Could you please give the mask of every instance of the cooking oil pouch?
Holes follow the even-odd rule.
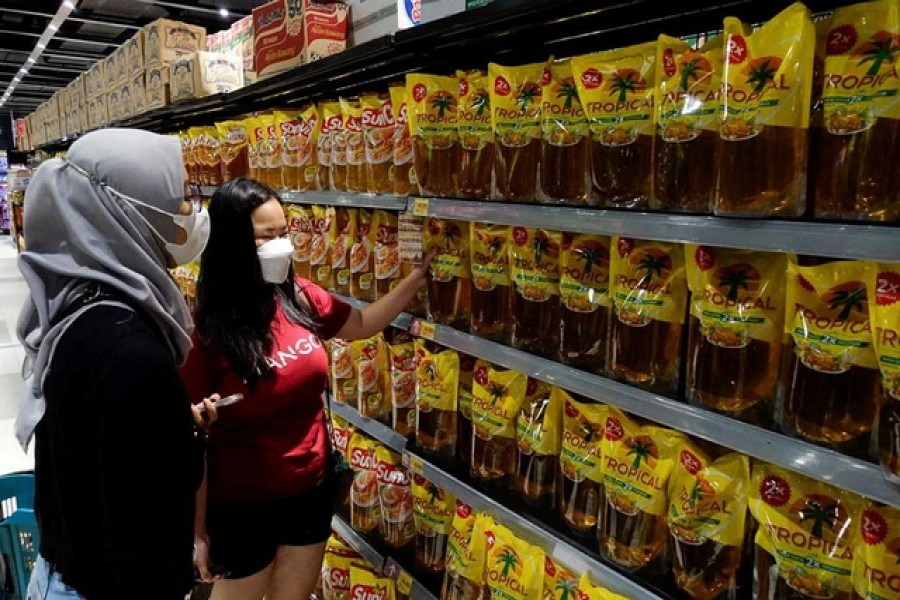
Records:
[[[412,542],[415,534],[413,516],[413,494],[406,468],[402,465],[401,456],[378,443],[375,450],[379,500],[381,509],[381,522],[379,527],[382,539],[392,548],[402,548]]]
[[[276,188],[281,187],[280,175],[282,167],[281,140],[276,128],[276,120],[274,114],[263,114],[258,117],[261,126],[264,132],[264,136],[259,139],[259,165],[261,170],[268,169],[268,176],[265,180],[266,183]]]
[[[882,385],[886,394],[900,402],[900,332],[900,280],[900,264],[878,263],[871,268],[868,284],[868,297],[877,300],[869,305],[870,315],[872,324],[874,347],[882,377]]]
[[[610,261],[610,238],[591,234],[575,234],[563,233],[562,257],[560,263],[560,276],[559,291],[562,302],[567,309],[579,313],[591,313],[602,307],[609,307]]]
[[[344,116],[340,102],[327,102],[322,105],[323,115],[323,121],[331,137],[331,157],[330,162],[333,190],[336,178],[338,184],[346,184],[345,171],[343,173],[345,179],[341,180],[342,174],[340,167],[345,167],[347,163],[347,145]]]
[[[752,340],[771,342],[779,341],[782,337],[785,309],[785,287],[786,255],[773,253],[686,244],[685,248],[688,286],[691,292],[691,315],[699,321],[702,333],[709,342],[719,347],[740,348],[747,346]]]
[[[596,483],[603,483],[603,438],[610,407],[602,404],[576,402],[567,392],[555,386],[550,393],[563,408],[563,427],[560,460],[563,475],[576,483],[588,479]]]
[[[826,373],[842,373],[854,366],[877,369],[870,328],[870,319],[866,285],[874,268],[873,263],[862,261],[834,261],[819,266],[801,267],[790,257],[788,261],[787,295],[786,304],[794,312],[786,317],[785,332],[793,339],[795,351],[804,365],[813,370]]]
[[[480,585],[484,582],[486,550],[483,522],[478,523],[480,514],[474,512],[470,507],[461,501],[457,500],[447,544],[447,571],[468,580],[476,585]]]
[[[359,349],[357,365],[358,379],[358,409],[361,414],[377,420],[388,421],[388,417],[391,413],[390,395],[386,394],[383,386],[385,375],[390,376],[388,351],[383,335],[379,334],[367,340],[353,341],[353,346]]]
[[[654,320],[678,324],[683,324],[687,298],[684,253],[683,245],[672,243],[640,240],[622,237],[612,237],[614,248],[610,269],[610,278],[612,282],[612,299],[618,318],[625,323],[636,326],[645,325]]]
[[[351,600],[395,600],[395,585],[394,580],[387,576],[378,575],[375,571],[356,562],[351,565],[350,572],[350,591],[349,596]]]
[[[374,255],[376,230],[373,226],[373,212],[367,209],[358,209],[356,226],[354,239],[350,251],[351,296],[369,301],[374,300],[374,287],[375,283],[374,266]]]
[[[534,302],[543,302],[559,294],[560,251],[562,244],[562,233],[543,229],[531,229],[515,226],[512,230],[512,243],[510,247],[510,269],[517,293],[527,300]]]
[[[476,358],[466,355],[460,354],[460,368],[459,381],[458,404],[458,409],[465,419],[472,420],[472,406],[474,399],[473,393],[474,371],[476,362]]]
[[[385,211],[377,210],[373,213],[373,224],[375,231],[375,246],[374,271],[376,281],[393,281],[400,278],[400,267],[398,218],[396,214]]]
[[[317,181],[317,164],[315,150],[315,144],[321,124],[315,105],[311,105],[300,111],[275,111],[274,115],[279,133],[281,137],[281,148],[285,185],[289,189],[296,189],[307,190],[314,189]]]
[[[331,262],[332,252],[337,236],[335,207],[313,206],[313,226],[310,256],[310,265],[313,282],[327,289],[331,287],[333,279]]]
[[[394,429],[403,436],[411,436],[415,430],[416,372],[416,357],[414,341],[396,344],[389,344],[389,350],[391,361],[392,400],[394,415]]]
[[[571,60],[554,61],[545,69],[542,80],[542,110],[541,121],[543,140],[555,146],[571,146],[589,135],[589,129],[587,119],[578,96]]]
[[[354,432],[353,426],[337,415],[332,414],[330,418],[331,424],[331,437],[332,443],[336,451],[340,452],[346,459],[348,452],[350,440]]]
[[[395,124],[392,144],[393,148],[393,169],[391,177],[394,184],[394,193],[400,195],[408,195],[417,191],[417,181],[413,167],[413,151],[408,114],[408,93],[405,85],[392,85],[389,89],[393,111]]]
[[[349,165],[356,166],[365,164],[366,160],[366,147],[363,130],[362,115],[363,110],[359,102],[360,101],[341,98],[340,101],[343,118],[346,139],[347,163]]]
[[[455,221],[432,218],[428,218],[425,225],[423,240],[425,254],[436,248],[438,252],[432,260],[430,268],[430,272],[433,279],[440,282],[448,282],[456,278],[467,279],[471,277],[469,258],[469,233],[470,223],[462,221]]]
[[[594,585],[589,578],[588,573],[583,573],[579,581],[576,595],[579,600],[627,600],[625,597],[615,593],[603,587]]]
[[[653,135],[655,126],[654,95],[655,60],[657,43],[655,41],[623,48],[574,57],[571,62],[578,94],[588,120],[593,139],[606,146],[622,146],[635,142],[639,135]]]
[[[356,405],[358,384],[357,377],[357,367],[352,348],[351,342],[335,338],[331,342],[330,353],[332,388],[334,400],[348,404]]]
[[[670,531],[675,538],[694,547],[710,540],[725,546],[741,547],[744,539],[750,475],[749,457],[736,453],[729,453],[713,460],[689,440],[685,440],[678,453],[678,458],[671,475],[668,488],[669,504],[667,518]]]
[[[412,474],[412,490],[414,506],[414,520],[416,529],[419,533],[431,536],[438,535],[449,535],[457,506],[455,498],[419,474]]]
[[[523,541],[507,528],[495,522],[490,516],[482,515],[478,519],[484,521],[484,534],[486,546],[485,575],[491,600],[542,600],[543,595],[546,558],[544,551]]]
[[[297,182],[297,176],[301,159],[299,134],[300,126],[298,111],[285,111],[277,110],[273,113],[276,135],[279,140],[280,160],[283,170],[283,176],[285,187],[289,189],[298,189]]]
[[[245,121],[225,121],[216,124],[220,140],[220,154],[222,162],[222,181],[227,181],[248,175],[248,134]]]
[[[490,83],[490,97],[491,121],[495,137],[502,145],[510,147],[522,147],[532,140],[541,138],[542,100],[542,81],[546,64],[540,63],[511,67],[490,63],[488,69],[488,79]]]
[[[679,143],[696,139],[703,131],[718,132],[718,115],[720,102],[723,59],[722,36],[717,37],[696,51],[683,40],[660,34],[657,42],[655,111],[658,134],[662,141]]]
[[[322,123],[318,138],[316,145],[316,151],[320,168],[328,168],[332,165],[334,136],[335,127],[342,127],[342,115],[340,111],[339,103],[330,102],[326,102],[316,106]],[[329,189],[326,184],[325,189]]]
[[[472,282],[476,289],[486,292],[492,291],[498,286],[510,286],[509,267],[509,256],[508,249],[511,236],[511,229],[506,226],[481,223],[471,223],[470,228],[471,269]]]
[[[525,374],[510,370],[504,371],[496,369],[486,361],[478,360],[476,364],[473,379],[473,393],[472,418],[475,435],[483,439],[504,438],[510,439],[515,438],[518,413],[524,401],[528,378]]]
[[[900,546],[900,509],[886,507],[870,507],[863,510],[860,517],[860,534],[854,545],[852,573],[853,586],[858,597],[864,600],[878,600],[897,597],[900,592],[900,563],[897,559],[897,553]]]
[[[311,207],[301,205],[291,204],[286,206],[286,210],[290,234],[294,248],[293,262],[298,263],[304,263],[308,265],[311,255],[312,233],[312,225],[313,217]],[[305,278],[309,278],[308,272]]]
[[[727,17],[724,22],[724,37],[725,57],[722,76],[723,92],[719,120],[719,133],[723,140],[734,141],[755,137],[767,125],[807,130],[809,123],[813,65],[815,49],[815,30],[807,8],[802,3],[795,3],[753,32],[736,18]]]
[[[360,557],[343,553],[344,544],[332,538],[327,545],[321,569],[324,600],[350,600],[350,573],[351,565]]]
[[[377,463],[375,452],[375,442],[363,433],[355,431],[351,437],[348,447],[348,461],[354,473],[354,478],[350,493],[351,519],[351,526],[358,531],[370,532],[375,530],[379,524],[380,512],[378,489]]]
[[[577,600],[578,584],[578,577],[571,571],[548,555],[545,561],[544,591],[543,600]]]
[[[477,71],[473,73],[457,72],[460,88],[458,126],[459,137],[462,147],[471,150],[476,150],[494,142],[494,133],[491,117],[491,98],[489,90],[489,78],[484,74]]]
[[[458,120],[459,86],[456,78],[418,73],[410,73],[406,75],[407,95],[407,116],[411,135],[424,141],[428,148],[442,149],[454,145],[458,139]]]
[[[366,164],[373,165],[392,163],[394,150],[393,141],[395,127],[394,112],[390,96],[369,94],[362,96],[360,100],[362,109],[362,124],[365,146]],[[385,188],[385,192],[392,191]]]
[[[778,578],[794,590],[811,598],[831,598],[842,593],[850,597],[853,554],[853,543],[860,533],[859,517],[865,505],[864,499],[851,493],[799,475],[782,468],[755,461],[753,465],[749,501],[750,511],[759,524],[755,540],[758,549],[767,552],[775,562],[771,573],[758,572],[756,577],[773,582]]]
[[[356,208],[337,207],[335,210],[336,236],[332,249],[331,259],[332,271],[335,282],[336,291],[340,293],[349,294],[351,277],[350,260],[350,254],[356,235],[358,213]]]
[[[459,366],[459,356],[455,350],[449,349],[435,353],[430,352],[418,338],[415,343],[416,359],[416,403],[419,410],[427,412],[432,410],[457,411]]]
[[[521,412],[518,416],[516,422],[516,438],[519,449],[528,455],[558,456],[561,450],[562,430],[563,426],[562,415],[564,399],[558,394],[553,394],[553,389],[551,385],[528,377],[523,407],[527,407],[538,402],[543,403],[543,409],[527,416]]]
[[[603,478],[608,502],[622,513],[631,514],[638,511],[657,516],[666,515],[667,487],[678,457],[678,452],[685,439],[682,433],[665,428],[651,425],[640,426],[614,407],[609,407],[602,447],[603,457]]]
[[[326,543],[325,552],[347,557],[359,558],[358,553],[345,541],[336,534],[333,531]]]

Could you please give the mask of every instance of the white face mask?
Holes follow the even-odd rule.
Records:
[[[180,227],[187,233],[187,238],[184,244],[166,243],[166,250],[178,265],[188,264],[198,259],[205,249],[209,239],[211,230],[211,225],[208,211],[204,207],[198,212],[193,212],[189,215],[173,215],[173,220],[176,226]]]
[[[260,263],[264,281],[271,284],[280,284],[285,282],[288,276],[290,270],[294,248],[290,239],[286,238],[276,238],[265,243],[257,249],[257,252]]]

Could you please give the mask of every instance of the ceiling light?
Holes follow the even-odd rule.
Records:
[[[26,64],[30,65],[35,63],[35,59],[31,57],[29,57],[26,62]]]
[[[52,23],[50,23],[47,27],[48,30],[55,32],[58,30],[58,26],[56,24]]]
[[[220,8],[219,11],[220,16],[224,18],[228,17],[230,14],[228,9],[226,8]]]
[[[15,77],[14,77],[12,81],[15,83],[17,83],[21,81],[21,79],[17,76]]]
[[[42,50],[46,48],[46,46],[44,43],[40,42],[38,42],[36,46],[37,48]]]
[[[19,73],[23,74],[27,74],[28,73],[28,69],[24,67],[22,68],[20,68]]]
[[[73,10],[76,8],[75,3],[71,0],[65,0],[62,4],[62,6],[70,9]]]

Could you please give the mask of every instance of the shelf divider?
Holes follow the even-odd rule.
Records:
[[[897,242],[898,228],[894,226],[802,221],[725,218],[721,217],[538,205],[513,204],[498,202],[429,198],[427,202],[427,214],[423,214],[424,203],[410,203],[410,211],[416,208],[415,215],[475,222],[527,227],[548,227],[558,231],[607,235],[622,235],[634,238],[725,247],[804,254],[837,258],[900,261],[900,246]]]
[[[432,340],[442,345],[522,373],[596,401],[615,406],[627,412],[743,453],[757,459],[781,466],[801,474],[895,507],[900,507],[900,488],[885,480],[878,465],[778,433],[747,424],[716,413],[536,356],[435,323]],[[392,325],[414,332],[421,329],[420,320],[402,314]],[[367,303],[340,296],[356,307],[364,307]]]
[[[406,449],[407,439],[399,434],[389,427],[371,418],[360,414],[357,409],[347,404],[336,401],[332,398],[330,405],[333,413],[341,417],[359,429],[382,443],[395,452],[401,453]]]

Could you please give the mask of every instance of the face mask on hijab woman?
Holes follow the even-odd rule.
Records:
[[[63,315],[91,283],[101,284],[124,302],[140,309],[161,331],[178,363],[183,362],[190,348],[191,317],[183,298],[166,267],[176,257],[183,260],[197,251],[204,234],[203,217],[191,217],[175,222],[183,206],[185,185],[180,142],[176,139],[139,130],[107,129],[87,134],[72,145],[65,159],[51,159],[40,166],[26,191],[24,223],[28,246],[18,262],[30,292],[18,322],[18,334],[27,354],[25,367],[26,385],[15,433],[25,446],[44,412],[43,375],[52,358],[52,348],[73,317]]]

